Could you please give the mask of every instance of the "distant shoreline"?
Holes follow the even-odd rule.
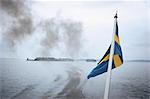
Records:
[[[96,62],[98,60],[94,59],[79,59],[65,58],[61,58],[47,57],[37,57],[33,59],[28,58],[25,60],[30,61],[72,61],[70,62],[75,61],[81,61],[92,62]]]
[[[150,60],[124,60],[127,62],[150,62]]]
[[[0,58],[1,61],[6,60],[6,59],[11,59],[12,60],[13,59],[14,60],[15,59],[16,60],[16,59],[19,59],[20,60],[21,59],[21,60],[25,60],[25,61],[69,61],[69,60],[59,60],[59,58],[56,58],[57,60],[35,60],[36,58],[27,58],[25,59],[25,58]],[[86,61],[86,62],[98,62],[99,61],[99,59],[94,59],[94,58],[92,58],[90,59],[88,58],[86,59],[86,58],[82,59],[79,58],[79,59],[72,59],[71,57],[70,59],[72,59],[72,61]],[[131,60],[124,60],[124,62],[145,62],[145,63],[149,63],[150,62],[150,60],[145,60],[145,59],[131,59]],[[63,58],[60,58],[60,59],[63,59]],[[91,60],[92,59],[92,60]],[[71,61],[70,62],[71,62]]]
[[[71,61],[69,62],[76,61],[81,61],[92,62],[96,62],[100,60],[97,59],[92,59],[94,58],[88,59],[84,58],[86,59],[80,59],[66,58],[61,58],[47,57],[37,57],[33,59],[29,58],[25,59],[28,61]],[[123,60],[126,62],[150,62],[150,60],[136,59],[134,60]]]

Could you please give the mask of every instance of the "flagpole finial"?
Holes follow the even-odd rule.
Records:
[[[116,11],[116,16],[115,14],[114,18],[118,18],[117,13],[119,11]]]

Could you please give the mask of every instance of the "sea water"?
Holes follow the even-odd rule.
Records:
[[[103,99],[106,76],[107,76],[106,73],[103,74],[92,78],[88,80],[87,81],[87,76],[90,72],[96,65],[98,63],[94,62],[90,62],[78,61],[69,62],[47,61],[27,61],[23,59],[0,59],[0,79],[1,77],[0,88],[1,88],[0,93],[1,99]],[[150,99],[150,63],[148,62],[127,62],[125,61],[123,65],[120,67],[113,70],[112,71],[111,82],[110,93],[109,95],[110,99]]]

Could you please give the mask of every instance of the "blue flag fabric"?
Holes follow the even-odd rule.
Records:
[[[114,42],[115,40],[114,44],[115,42],[114,47],[114,52],[112,65],[112,69],[119,67],[122,63],[123,65],[123,59],[122,52],[119,39],[118,32],[118,27],[117,20],[115,24],[116,28],[115,27],[116,31],[115,29]],[[97,65],[91,72],[88,76],[87,78],[90,79],[88,78],[94,77],[103,73],[107,72],[109,59],[110,53],[111,44],[108,49],[102,58],[98,63]]]

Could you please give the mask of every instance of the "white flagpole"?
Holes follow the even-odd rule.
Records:
[[[110,52],[109,63],[108,64],[107,75],[105,87],[104,99],[109,99],[110,83],[111,83],[111,72],[113,59],[114,49],[114,39],[116,27],[117,17],[117,12],[114,18],[115,18],[114,24],[114,28],[113,32],[111,45]]]

